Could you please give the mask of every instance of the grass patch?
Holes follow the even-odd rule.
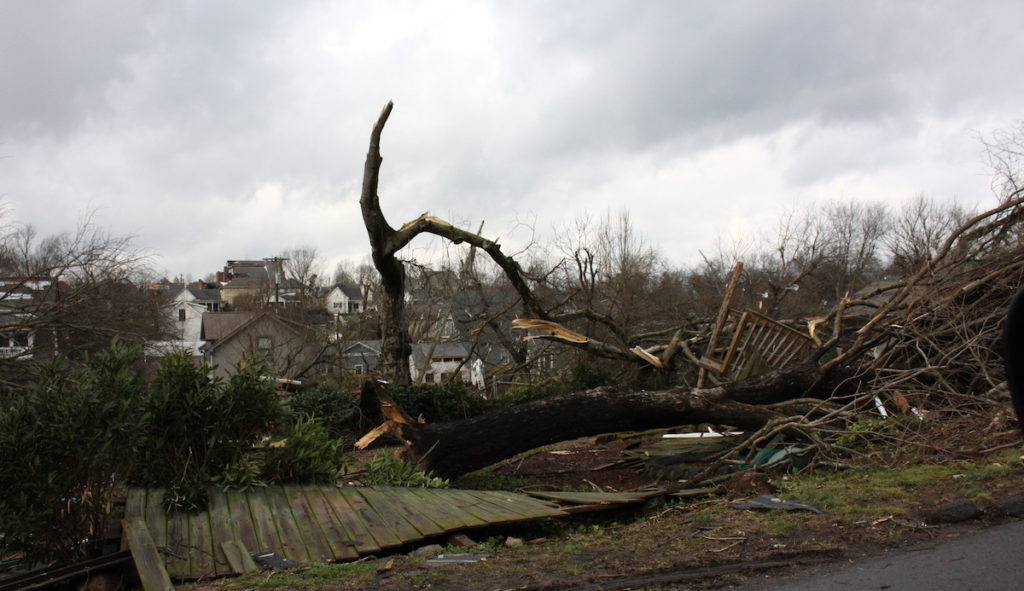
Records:
[[[347,588],[360,588],[376,578],[377,565],[372,562],[353,562],[349,563],[311,563],[304,567],[291,572],[269,574],[265,573],[256,573],[244,575],[235,579],[225,580],[224,589],[301,589],[305,591],[326,591],[339,588],[339,581],[344,581]]]
[[[927,496],[928,489],[942,490],[943,482],[953,478],[957,471],[955,467],[947,465],[922,464],[891,468],[863,468],[840,472],[807,474],[781,482],[779,496],[794,501],[811,505],[827,512],[845,515],[855,519],[874,516],[897,515],[906,513],[910,505]]]

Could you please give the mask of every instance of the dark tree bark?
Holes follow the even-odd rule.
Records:
[[[423,466],[444,477],[451,478],[488,466],[518,453],[560,441],[604,433],[659,428],[685,424],[708,422],[748,429],[756,429],[784,415],[762,405],[806,396],[823,398],[855,392],[857,381],[841,375],[823,376],[815,366],[807,365],[784,373],[774,372],[750,381],[702,389],[675,388],[662,391],[630,391],[608,387],[578,392],[537,401],[463,420],[437,424],[404,424],[399,426],[399,435]]]
[[[405,326],[405,269],[396,256],[399,247],[395,247],[395,237],[398,233],[389,225],[380,208],[378,192],[379,173],[382,160],[380,153],[380,139],[383,128],[394,106],[390,102],[384,108],[372,130],[369,148],[364,168],[364,175],[360,201],[361,212],[371,245],[372,259],[381,277],[380,300],[378,304],[381,321],[381,347],[380,370],[388,379],[401,384],[408,384],[410,380],[410,370],[407,361],[410,349]]]

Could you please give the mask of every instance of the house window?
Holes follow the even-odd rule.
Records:
[[[258,337],[257,342],[257,350],[261,352],[268,352],[272,347],[272,342],[271,337]]]
[[[344,302],[339,301],[335,301],[334,303],[333,301],[333,307],[336,309],[343,309],[345,306]]]
[[[349,302],[348,307],[348,312],[351,313],[358,313],[359,311],[359,303],[357,302]]]
[[[426,373],[424,378],[424,382],[427,383],[434,383],[434,374],[432,373]]]
[[[178,310],[178,321],[183,323],[186,319],[186,310],[183,308]]]
[[[218,312],[220,308],[220,303],[218,302],[213,302],[211,303],[207,303],[206,306],[207,311],[212,312]]]
[[[363,364],[358,364],[354,365],[353,370],[355,374],[363,374],[365,373]]]

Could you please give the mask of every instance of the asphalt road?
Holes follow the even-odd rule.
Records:
[[[1024,591],[1024,521],[1017,521],[947,540],[937,540],[903,550],[890,551],[882,555],[815,568],[812,573],[805,573],[783,579],[771,578],[758,582],[748,582],[734,589],[745,591],[856,591],[878,590],[895,591]]]

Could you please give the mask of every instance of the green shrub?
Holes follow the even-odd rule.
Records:
[[[289,413],[297,420],[302,420],[302,417],[314,417],[320,420],[331,436],[337,438],[355,439],[359,429],[360,414],[358,397],[348,391],[328,383],[301,390],[291,395],[287,402]]]
[[[421,416],[428,422],[437,423],[472,417],[488,410],[491,406],[482,397],[470,392],[464,384],[456,382],[444,385],[399,386],[390,384],[387,388],[387,393],[401,409],[414,418]]]
[[[37,369],[36,382],[21,396],[7,399],[0,411],[0,526],[0,549],[23,553],[30,561],[72,560],[96,553],[110,517],[110,506],[121,477],[136,465],[138,450],[142,448],[146,417],[142,403],[146,386],[137,367],[142,355],[138,349],[115,341],[109,348],[85,360],[83,364],[75,367],[58,358]]]
[[[209,367],[194,364],[186,353],[169,355],[162,362],[150,386],[146,406],[148,421],[145,446],[142,452],[144,462],[131,478],[131,483],[144,486],[201,487],[238,462],[250,447],[271,431],[282,414],[274,390],[274,382],[262,378],[263,368],[256,366],[241,368],[226,381],[210,375]]]
[[[611,385],[614,381],[612,373],[605,369],[591,365],[585,362],[580,362],[573,367],[571,373],[569,387],[569,391],[581,391],[607,385]]]
[[[290,426],[290,431],[282,446],[267,448],[263,470],[263,479],[273,482],[288,483],[324,483],[333,482],[345,466],[344,445],[342,439],[332,439],[326,428],[318,419],[306,417],[299,420]]]
[[[367,462],[363,482],[368,485],[384,485],[406,487],[439,488],[446,488],[450,485],[448,480],[433,476],[412,463],[386,452],[380,452]]]

